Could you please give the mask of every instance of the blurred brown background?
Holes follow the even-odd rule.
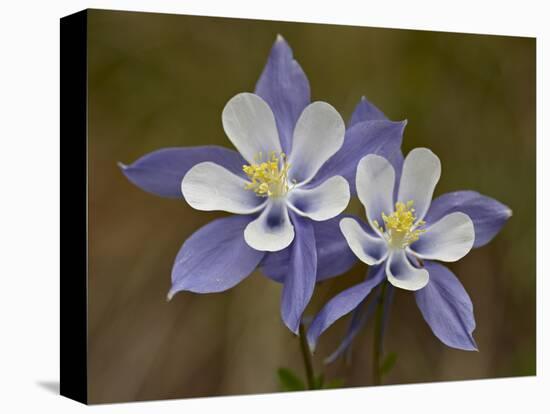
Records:
[[[417,146],[428,146],[442,159],[443,173],[435,194],[461,189],[473,189],[502,201],[513,209],[515,214],[495,240],[450,266],[472,297],[477,323],[475,335],[480,351],[472,353],[449,349],[435,338],[416,307],[412,294],[400,290],[396,294],[386,341],[386,351],[398,352],[397,364],[384,382],[401,383],[535,375],[535,39],[154,14],[99,11],[89,13],[89,264],[89,401],[100,402],[271,392],[278,390],[276,368],[287,367],[303,372],[298,343],[279,318],[280,287],[257,272],[229,292],[209,295],[178,294],[169,304],[166,300],[172,263],[182,242],[200,227],[221,214],[195,211],[179,200],[162,199],[143,192],[128,182],[115,165],[119,161],[130,163],[146,153],[163,147],[215,144],[231,147],[221,128],[221,110],[228,99],[238,92],[253,90],[278,32],[286,38],[310,80],[313,99],[329,101],[347,119],[363,93],[393,120],[408,119],[403,148],[405,153]],[[369,328],[355,342],[352,366],[340,361],[325,368],[327,378],[344,377],[347,387],[370,384],[371,333]],[[358,264],[350,273],[320,285],[307,313],[316,312],[331,296],[362,279],[366,267]],[[340,321],[323,336],[314,361],[320,371],[323,358],[337,346],[348,320]]]

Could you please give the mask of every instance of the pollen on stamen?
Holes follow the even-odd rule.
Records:
[[[251,182],[245,184],[245,189],[254,191],[259,197],[280,197],[286,195],[289,189],[288,180],[288,172],[291,166],[287,161],[285,153],[282,152],[278,154],[273,150],[264,162],[261,152],[256,155],[254,159],[255,163],[243,166],[243,170]]]
[[[384,229],[375,219],[373,222],[374,226],[383,234],[389,244],[396,248],[404,248],[418,240],[425,230],[419,228],[426,223],[422,220],[417,220],[413,206],[414,202],[412,200],[405,203],[399,201],[395,205],[395,211],[388,215],[382,212],[382,217],[384,224]]]

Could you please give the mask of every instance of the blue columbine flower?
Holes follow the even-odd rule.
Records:
[[[271,279],[284,283],[281,308],[282,319],[292,332],[297,332],[303,311],[309,302],[316,281],[339,274],[348,269],[356,260],[338,229],[337,215],[346,207],[351,195],[347,182],[353,177],[358,160],[364,155],[373,153],[392,158],[399,151],[405,122],[393,122],[381,119],[360,123],[355,114],[347,130],[340,116],[334,108],[323,102],[310,103],[310,86],[303,70],[293,57],[291,49],[282,37],[278,36],[254,92],[238,94],[229,101],[222,112],[222,121],[225,132],[239,152],[216,146],[162,149],[146,155],[129,166],[120,165],[128,180],[144,190],[163,197],[183,198],[194,208],[207,211],[218,210],[238,214],[215,220],[195,232],[181,247],[174,264],[169,298],[179,291],[202,293],[221,292],[236,285],[258,267]]]
[[[478,350],[472,335],[475,325],[472,302],[460,282],[450,270],[436,261],[453,262],[462,258],[474,247],[480,247],[492,239],[511,215],[511,210],[497,201],[470,191],[461,191],[440,196],[432,202],[432,195],[441,173],[440,159],[428,149],[418,148],[411,151],[403,162],[401,177],[396,182],[396,172],[391,163],[381,156],[369,155],[361,159],[357,168],[356,183],[358,196],[366,211],[367,224],[352,217],[341,218],[340,227],[351,249],[359,259],[370,266],[369,275],[365,281],[342,292],[328,302],[312,322],[308,332],[308,340],[312,349],[322,332],[344,315],[363,305],[365,299],[374,288],[386,279],[394,287],[415,291],[416,302],[424,318],[436,336],[448,346],[465,350]],[[356,314],[343,344],[338,352],[347,346],[361,323],[359,314]]]
[[[333,107],[323,102],[313,102],[304,109],[295,126],[291,149],[288,155],[282,150],[274,116],[268,104],[260,96],[249,93],[241,93],[231,99],[224,108],[222,115],[224,131],[246,161],[240,173],[235,173],[214,162],[202,162],[192,167],[183,178],[181,186],[184,199],[195,209],[207,211],[216,210],[245,215],[257,215],[244,229],[244,241],[255,250],[274,252],[288,247],[295,237],[294,223],[300,217],[320,221],[335,217],[345,209],[350,199],[349,185],[343,177],[336,175],[330,177],[319,185],[309,185],[321,166],[341,148],[344,138],[345,126],[341,117]],[[289,211],[296,218],[291,221]]]

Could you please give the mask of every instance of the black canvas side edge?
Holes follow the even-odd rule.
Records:
[[[60,238],[61,242],[60,277],[60,394],[86,404],[88,399],[87,380],[87,193],[87,21],[88,15],[86,10],[60,19],[60,178]]]

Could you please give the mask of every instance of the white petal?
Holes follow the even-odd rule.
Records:
[[[373,154],[369,154],[361,159],[357,166],[356,179],[356,186],[359,199],[365,208],[368,220],[372,227],[378,231],[372,223],[376,220],[379,224],[383,223],[381,214],[383,212],[389,216],[394,210],[393,199],[393,193],[395,178],[395,172],[393,166],[385,158]]]
[[[270,200],[267,206],[258,218],[250,223],[245,229],[244,234],[245,240],[249,246],[257,250],[264,251],[278,251],[284,249],[291,243],[294,238],[294,228],[291,222],[288,214],[287,207],[284,200]]]
[[[388,252],[386,241],[378,237],[374,237],[365,232],[359,223],[355,220],[351,218],[343,218],[340,222],[340,228],[350,248],[360,260],[369,265],[379,264],[386,259]]]
[[[423,259],[439,260],[447,262],[457,261],[466,255],[472,249],[475,239],[475,233],[473,223],[469,216],[461,212],[455,212],[445,216],[432,225],[426,228],[426,232],[420,236],[419,240],[411,245],[410,249],[414,254]]]
[[[222,120],[224,131],[233,144],[245,159],[251,164],[257,162],[257,158],[260,152],[265,160],[271,152],[275,151],[277,154],[281,152],[281,148],[275,120],[273,113],[267,103],[260,97],[251,93],[240,93],[229,100],[222,112]]]
[[[240,214],[250,214],[261,210],[266,201],[264,198],[259,197],[252,191],[245,189],[246,180],[234,174],[228,170],[212,162],[203,162],[194,166],[187,172],[182,181],[181,188],[184,198],[190,206],[198,210],[209,211],[217,210]]]
[[[433,152],[426,148],[417,148],[409,152],[404,161],[401,179],[399,188],[398,201],[403,202],[413,201],[415,212],[417,219],[422,220],[428,211],[436,184],[439,180],[441,173],[441,164],[439,159]]]
[[[291,209],[300,215],[305,216],[317,221],[322,221],[327,220],[341,213],[348,205],[350,198],[349,184],[342,176],[335,176],[328,179],[318,186],[311,189],[299,188],[292,190],[288,195],[288,204]]]
[[[314,102],[305,108],[297,122],[294,132],[291,153],[289,157],[290,168],[289,175],[290,180],[299,183],[305,183],[312,179],[323,164],[333,155],[339,150],[343,143],[345,131],[345,124],[339,113],[330,105],[324,102]]]
[[[415,268],[410,262],[406,255],[405,250],[401,249],[392,251],[386,264],[386,273],[388,280],[393,286],[404,289],[413,291],[421,289],[429,282],[429,275],[428,271],[422,268]]]

